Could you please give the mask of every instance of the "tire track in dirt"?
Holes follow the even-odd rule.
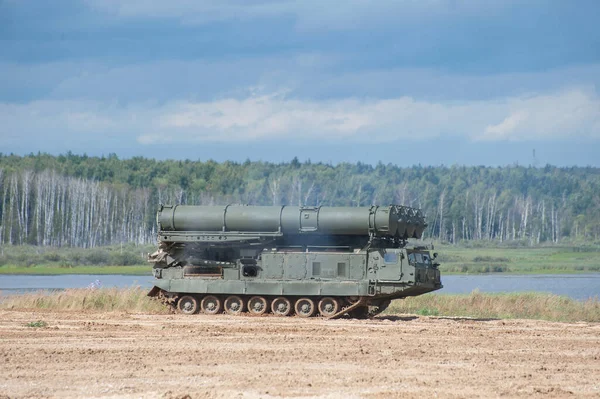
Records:
[[[294,397],[335,398],[446,397],[600,397],[600,323],[561,323],[526,320],[483,320],[406,316],[390,316],[367,320],[336,320],[264,317],[153,315],[142,314],[21,311],[0,311],[0,397],[119,397],[190,398],[263,398]],[[45,328],[27,328],[26,323],[42,319],[49,325]]]

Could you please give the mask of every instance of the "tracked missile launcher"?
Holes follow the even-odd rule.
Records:
[[[393,299],[418,295],[442,288],[436,257],[427,247],[408,245],[409,239],[419,239],[427,225],[421,210],[403,206],[337,207],[251,206],[242,205],[208,206],[161,205],[157,214],[159,249],[148,257],[154,266],[155,285],[148,295],[158,298],[183,313],[192,314],[199,311],[209,314],[223,313],[238,314],[245,312],[256,315],[271,313],[279,316],[296,315],[300,317],[320,316],[331,318],[343,316],[364,317],[382,312]]]

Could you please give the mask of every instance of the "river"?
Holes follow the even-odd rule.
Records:
[[[452,275],[442,276],[443,289],[436,292],[453,294],[460,293],[469,293],[476,289],[482,292],[546,292],[554,294],[568,296],[574,299],[583,300],[600,295],[600,273],[582,274],[524,275],[500,274],[468,275]],[[53,276],[31,275],[0,275],[0,295],[8,295],[39,290],[61,290],[69,288],[104,287],[115,287],[124,288],[137,286],[150,289],[152,286],[153,276],[105,275],[57,275]]]

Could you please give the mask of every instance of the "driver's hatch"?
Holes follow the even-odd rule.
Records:
[[[378,254],[377,265],[378,265],[377,272],[377,280],[388,280],[397,281],[401,279],[402,275],[402,251],[394,249],[389,250],[383,250]]]

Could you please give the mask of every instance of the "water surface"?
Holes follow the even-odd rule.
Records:
[[[42,290],[50,291],[57,290],[62,290],[72,288],[84,288],[88,287],[99,288],[118,288],[141,287],[151,289],[154,276],[111,275],[87,275],[75,274],[69,275],[65,275],[0,275],[0,287],[1,295],[9,295],[19,293]]]
[[[543,292],[567,296],[579,300],[600,296],[600,273],[590,273],[587,274],[520,275],[502,274],[467,275],[454,275],[442,276],[443,289],[437,292],[454,294],[469,293],[476,289],[482,292],[494,293],[503,292]]]
[[[442,281],[444,288],[436,293],[469,293],[476,289],[482,292],[545,292],[560,295],[564,295],[579,300],[584,300],[590,297],[600,296],[600,273],[591,273],[587,274],[530,275],[491,274],[481,275],[454,275],[442,276]],[[153,286],[154,277],[150,276],[112,275],[54,275],[50,276],[34,275],[0,275],[0,287],[1,295],[5,295],[40,290],[61,290],[71,288],[102,287],[112,287],[125,288],[138,286],[149,289]]]

